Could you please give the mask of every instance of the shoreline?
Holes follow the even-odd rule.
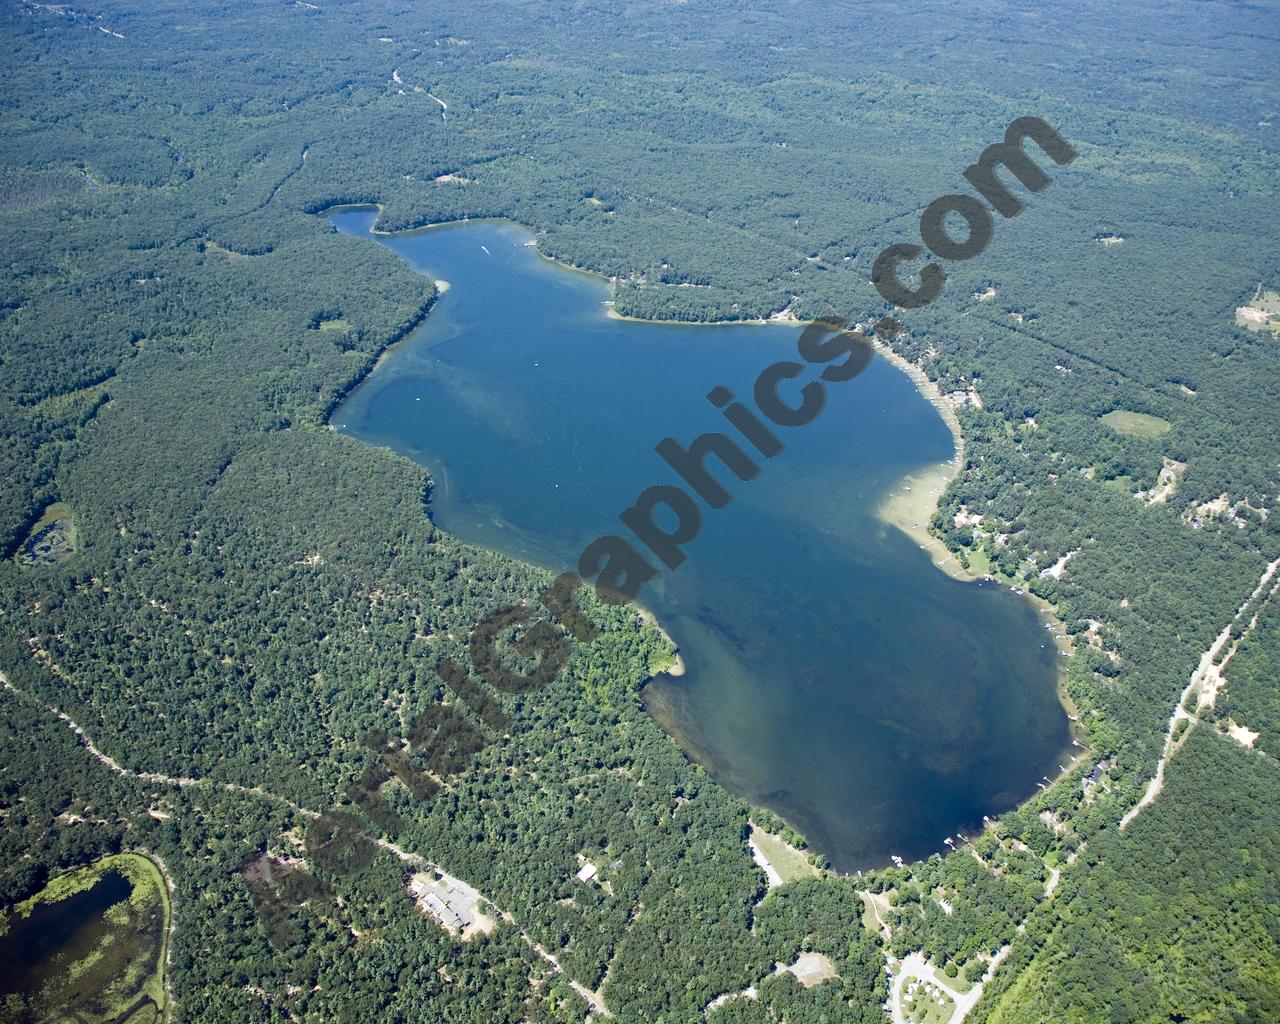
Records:
[[[673,678],[679,678],[685,676],[687,669],[680,648],[663,625],[659,621],[654,613],[637,603],[635,606],[638,619],[642,624],[654,628],[671,646],[675,650],[674,663],[668,668],[656,674],[645,679],[641,684],[640,689],[642,689],[659,674],[667,675]]]
[[[957,413],[935,382],[917,365],[896,352],[878,337],[872,336],[877,350],[911,379],[919,391],[935,408],[951,432],[954,448],[952,460],[925,466],[904,475],[882,499],[874,514],[882,523],[903,533],[927,553],[936,568],[957,581],[971,583],[988,580],[987,576],[965,568],[945,544],[930,532],[929,524],[947,487],[964,466],[965,444]],[[1061,656],[1074,655],[1074,646],[1054,604],[1032,592],[1026,584],[1017,587],[1046,624],[1059,658],[1055,682],[1055,695],[1068,720],[1068,739],[1080,743],[1079,748],[1072,744],[1057,752],[1068,759],[1067,771],[1050,776],[1054,782],[1070,774],[1076,764],[1089,753],[1078,710],[1067,688],[1067,667]],[[997,577],[995,586],[1013,586]],[[1029,803],[1034,798],[1029,795],[1018,807]]]
[[[427,223],[388,231],[371,226],[368,231],[371,236],[387,238],[425,233],[433,230],[472,224],[489,223],[510,224],[529,232],[533,237],[531,246],[539,257],[558,268],[589,276],[601,281],[616,290],[618,279],[595,270],[568,262],[546,253],[537,243],[537,229],[504,216],[485,216]],[[606,307],[604,315],[611,319],[638,324],[656,324],[674,326],[707,327],[741,325],[764,326],[774,325],[807,326],[811,321],[801,320],[788,311],[774,314],[767,318],[748,318],[711,321],[647,318],[618,313],[611,298],[602,303]],[[339,203],[309,211],[312,216],[327,218],[335,214],[358,211],[376,211],[380,217],[384,210],[384,204],[375,202]],[[446,282],[442,292],[449,286]]]
[[[381,369],[393,354],[409,340],[426,319],[426,315],[432,310],[450,286],[448,281],[434,281],[436,292],[427,309],[408,332],[403,336],[383,347],[377,356],[372,366],[356,385],[352,387],[334,409],[326,416],[325,425],[330,427],[333,414],[341,404]]]
[[[938,508],[941,496],[963,466],[965,455],[965,444],[958,417],[936,383],[919,367],[892,349],[887,343],[872,335],[876,351],[908,377],[915,385],[918,392],[933,406],[951,434],[953,442],[953,453],[951,459],[921,467],[899,478],[878,504],[875,514],[881,522],[900,531],[928,553],[936,568],[955,580],[976,581],[984,577],[965,568],[943,542],[931,533],[928,525]]]

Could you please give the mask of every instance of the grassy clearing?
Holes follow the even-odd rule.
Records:
[[[861,918],[861,923],[866,930],[875,934],[883,934],[886,923],[891,913],[889,901],[886,895],[867,891],[860,894],[864,908]]]
[[[322,321],[318,325],[319,331],[346,331],[350,329],[351,325],[347,319],[343,318],[337,318]]]
[[[984,547],[976,547],[967,554],[967,568],[970,573],[977,576],[985,576],[993,573],[992,560]]]
[[[1156,416],[1124,410],[1113,410],[1100,417],[1100,421],[1110,429],[1123,435],[1149,439],[1159,437],[1171,430],[1173,425],[1168,421]]]
[[[916,979],[911,980],[918,983],[919,987],[911,993],[911,981],[903,992],[902,1005],[907,1020],[919,1024],[948,1024],[953,1015],[955,1006],[954,1001],[949,995],[944,994],[938,995],[939,989],[934,985],[931,993],[926,991],[923,983]]]
[[[211,241],[205,241],[203,244],[203,251],[221,256],[232,261],[258,258],[253,254],[237,252],[223,247]]]
[[[752,838],[764,856],[777,872],[783,883],[803,878],[818,877],[819,871],[808,860],[805,855],[776,836],[752,825]]]
[[[1127,475],[1121,475],[1113,478],[1105,479],[1100,481],[1101,486],[1111,489],[1124,494],[1131,495],[1134,493],[1136,482],[1133,478]]]
[[[39,402],[34,408],[41,415],[59,419],[89,416],[108,396],[108,384],[104,382],[69,392],[53,395]]]

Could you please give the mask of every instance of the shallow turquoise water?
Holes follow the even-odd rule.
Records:
[[[783,815],[842,871],[886,863],[892,853],[911,859],[942,849],[944,838],[1024,799],[1056,766],[1070,736],[1055,692],[1057,655],[1032,605],[1004,589],[948,579],[912,541],[875,519],[874,507],[904,474],[951,457],[951,438],[940,418],[905,375],[879,357],[855,381],[828,385],[828,405],[810,425],[778,431],[787,447],[747,483],[719,472],[735,501],[709,511],[684,564],[647,585],[641,596],[680,644],[689,670],[682,679],[658,679],[643,691],[651,712],[689,753],[730,789]],[[686,444],[702,432],[729,429],[704,395],[718,384],[746,397],[763,367],[795,356],[798,327],[740,325],[708,327],[625,323],[603,315],[610,289],[599,279],[552,266],[527,245],[532,235],[514,225],[480,222],[376,239],[450,287],[420,330],[395,350],[331,418],[337,428],[369,442],[391,446],[427,466],[434,475],[433,518],[454,536],[562,571],[576,567],[582,547],[603,533],[627,533],[617,517],[647,485],[681,482],[652,449],[666,435]],[[375,214],[351,210],[331,216],[340,231],[365,236]]]

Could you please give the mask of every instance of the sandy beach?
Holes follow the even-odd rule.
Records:
[[[929,533],[929,523],[937,508],[940,497],[958,471],[958,463],[943,463],[920,469],[901,478],[885,496],[876,510],[877,517],[883,522],[903,532],[923,550],[928,552],[936,567],[956,579],[969,580],[982,578],[966,569],[940,540]]]
[[[892,350],[889,346],[876,339],[877,351],[911,378],[919,391],[936,409],[952,434],[954,448],[951,460],[914,471],[895,483],[877,509],[877,518],[905,533],[932,557],[935,565],[953,578],[967,580],[981,578],[967,570],[939,539],[929,533],[929,523],[947,486],[960,470],[964,460],[964,442],[955,410],[936,385],[919,367]]]

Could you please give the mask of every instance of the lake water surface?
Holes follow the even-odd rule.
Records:
[[[842,871],[885,864],[893,853],[912,859],[943,849],[943,839],[1017,803],[1055,770],[1069,739],[1066,717],[1056,697],[1057,654],[1033,606],[1002,588],[950,580],[909,538],[876,519],[875,507],[905,474],[951,457],[953,442],[943,421],[902,372],[880,357],[854,382],[828,385],[828,407],[812,424],[783,433],[787,447],[748,484],[720,473],[736,500],[723,510],[710,511],[684,565],[649,584],[641,596],[680,645],[689,670],[681,679],[657,679],[643,690],[647,708],[686,751],[731,790],[784,816]],[[636,324],[605,317],[609,287],[600,279],[554,266],[536,255],[528,230],[481,221],[392,237],[373,236],[429,275],[452,284],[420,329],[395,350],[331,417],[336,429],[407,454],[430,469],[436,482],[431,509],[438,526],[462,539],[561,571],[575,568],[582,547],[603,533],[626,532],[616,518],[647,485],[680,481],[652,449],[666,435],[686,444],[705,431],[729,429],[704,396],[718,384],[746,397],[763,367],[794,356],[799,327]],[[343,211],[330,218],[342,232],[365,236],[376,217],[371,211]]]
[[[59,901],[38,903],[27,917],[15,917],[0,938],[0,994],[36,992],[50,979],[76,961],[88,956],[110,928],[102,916],[110,907],[129,898],[133,886],[119,871],[109,871],[90,888],[74,893]]]

